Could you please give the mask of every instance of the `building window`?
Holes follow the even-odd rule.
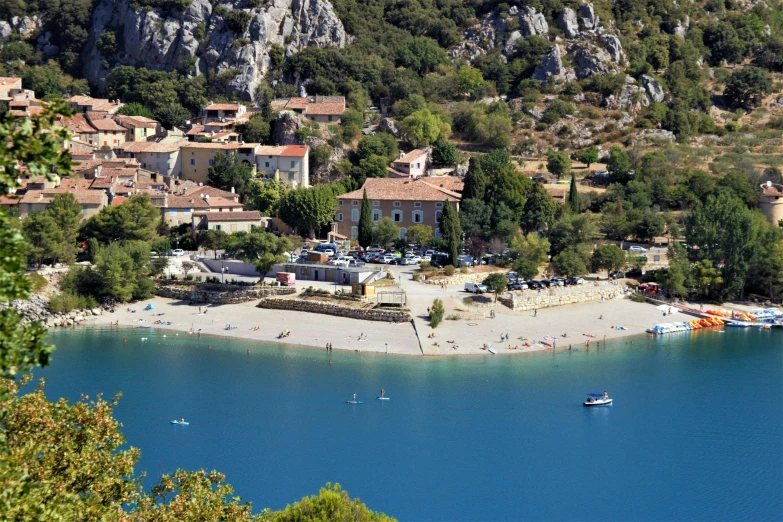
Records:
[[[28,214],[32,212],[33,210],[33,205],[28,203],[27,206],[27,210]]]
[[[358,222],[359,220],[359,209],[352,209],[351,214],[351,220],[354,222]]]
[[[416,207],[417,208],[422,206],[421,202],[414,202],[414,207]]]
[[[378,201],[373,201],[372,204],[373,207],[378,207],[380,206],[380,202]]]
[[[290,168],[294,168],[296,167],[296,163],[295,161],[291,161],[291,163]]]
[[[440,228],[436,228],[434,231],[434,236],[435,238],[439,238],[441,237],[441,233]]]
[[[359,201],[357,200],[353,200],[352,203],[353,206],[357,206],[359,205]]]
[[[443,203],[441,202],[437,202],[435,206],[437,207],[435,208],[441,208],[443,207]]]
[[[405,240],[407,237],[407,229],[403,227],[401,228],[400,229],[400,233],[399,238],[403,240]]]
[[[335,218],[337,222],[342,222],[343,220],[343,214],[341,213],[337,213]]]
[[[435,214],[436,222],[439,223],[441,222],[442,211],[440,210],[436,210]]]
[[[380,221],[382,217],[382,211],[378,209],[374,209],[372,212],[372,220],[373,222]]]
[[[213,161],[215,160],[211,159],[209,161],[209,165],[211,166],[213,165]]]
[[[394,207],[401,207],[401,202],[397,201],[396,200],[393,204]]]
[[[338,200],[338,205],[341,206],[343,205],[343,200]]]
[[[269,162],[265,162],[265,167],[268,168],[270,167],[270,163]]]
[[[328,116],[328,120],[329,122],[333,121],[333,116],[331,115]]]
[[[412,218],[412,219],[414,223],[422,223],[423,221],[423,212],[419,210],[413,211]]]
[[[231,224],[230,226],[231,232],[236,232],[237,230],[237,224]]]
[[[351,239],[356,240],[354,239],[358,239],[358,226],[354,226],[352,227],[351,228]]]
[[[295,180],[296,172],[289,172],[288,175],[288,179],[289,181],[293,181]]]
[[[176,214],[177,212],[177,210],[175,209],[169,209],[169,214]]]
[[[82,214],[85,215],[86,215],[88,211],[88,207],[86,206],[82,206]]]
[[[216,225],[215,224],[214,230],[218,230],[218,231],[222,230],[222,225],[218,225],[220,224]]]
[[[401,210],[393,210],[392,213],[392,218],[395,223],[397,223],[402,222],[403,216],[403,214]]]

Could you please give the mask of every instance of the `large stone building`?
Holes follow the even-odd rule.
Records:
[[[338,196],[338,208],[333,225],[333,232],[352,239],[358,238],[358,228],[363,194],[365,189],[372,209],[372,221],[377,222],[388,215],[400,229],[400,237],[405,237],[408,227],[421,224],[431,227],[436,237],[440,236],[440,218],[445,204],[449,204],[458,211],[461,198],[462,182],[457,178],[449,176],[441,178],[436,177],[415,179],[391,178],[368,178],[361,189]]]
[[[760,208],[765,214],[770,222],[774,224],[781,224],[783,227],[783,185],[779,184],[774,184],[769,181],[760,186],[759,203]]]
[[[142,168],[163,174],[163,175],[176,177],[181,175],[182,169],[182,154],[180,149],[181,143],[176,141],[166,142],[133,141],[135,142],[126,142],[117,148],[125,158],[135,158]],[[203,180],[206,181],[206,175]]]

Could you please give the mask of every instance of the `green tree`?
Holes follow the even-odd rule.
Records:
[[[574,277],[584,275],[588,273],[585,254],[582,247],[578,246],[570,246],[562,251],[553,258],[552,262],[555,272],[563,276]]]
[[[711,65],[718,65],[724,60],[730,64],[740,63],[745,53],[746,45],[739,37],[732,24],[725,22],[717,22],[706,27],[703,32],[703,39],[704,45],[710,50],[709,59]]]
[[[28,256],[31,261],[35,261],[37,265],[41,265],[47,260],[55,261],[59,258],[63,241],[62,233],[53,218],[45,212],[32,212],[22,224],[24,237],[29,246],[28,251]]]
[[[574,213],[579,213],[580,208],[579,195],[577,188],[576,178],[574,173],[572,173],[569,194],[568,203],[570,210]]]
[[[440,299],[436,298],[433,302],[433,304],[431,308],[429,317],[430,321],[430,325],[433,329],[437,327],[442,321],[444,317],[445,311],[444,305]]]
[[[551,227],[550,234],[550,239],[553,254],[556,254],[570,247],[587,243],[597,236],[597,228],[591,217],[587,214],[565,214]]]
[[[117,110],[116,114],[124,115],[129,116],[142,116],[148,118],[153,118],[152,112],[147,109],[143,104],[136,102],[132,102],[123,105]]]
[[[361,160],[359,165],[363,172],[365,178],[384,178],[388,177],[387,167],[388,163],[388,159],[384,156],[372,155]]]
[[[358,229],[358,240],[361,247],[366,248],[372,245],[373,235],[372,224],[371,207],[367,195],[366,188],[363,192],[363,197],[361,205]]]
[[[372,230],[372,235],[374,244],[386,248],[400,238],[400,230],[399,228],[390,217],[386,216],[381,219]]]
[[[385,133],[380,133],[373,136],[364,136],[357,146],[357,154],[360,160],[368,158],[372,156],[380,156],[386,158],[386,163],[397,158],[399,154],[399,150],[396,140],[391,134]]]
[[[697,290],[701,296],[708,297],[712,294],[713,290],[720,287],[723,283],[723,281],[720,270],[714,267],[710,260],[704,259],[691,268],[692,279]]]
[[[287,192],[280,201],[279,215],[281,219],[299,233],[311,237],[315,237],[316,232],[333,220],[337,209],[337,201],[333,186],[323,184],[314,187],[306,188],[301,187]]]
[[[529,279],[535,277],[539,271],[539,266],[547,262],[550,249],[550,242],[533,231],[525,235],[520,235],[514,238],[509,245],[509,249],[512,254],[517,257],[513,265],[513,269],[524,279]]]
[[[204,230],[199,233],[198,238],[198,245],[206,250],[213,250],[213,255],[216,259],[216,250],[223,249],[227,241],[228,235],[225,231],[219,230]]]
[[[267,143],[270,138],[271,132],[271,127],[267,117],[260,113],[258,113],[251,116],[245,124],[241,127],[240,132],[244,141],[250,143]]]
[[[460,93],[467,93],[471,98],[476,99],[482,97],[485,91],[485,81],[480,70],[467,65],[462,65],[457,71],[457,83]]]
[[[458,156],[456,147],[443,138],[439,137],[434,143],[432,155],[432,162],[437,165],[452,165],[456,164],[458,160]]]
[[[545,189],[541,183],[534,183],[524,205],[520,224],[523,230],[530,232],[545,230],[553,223],[557,212],[557,204]]]
[[[607,165],[607,169],[613,182],[624,183],[628,181],[630,169],[630,160],[626,151],[618,146],[611,147]]]
[[[408,242],[418,245],[428,245],[433,236],[433,229],[429,225],[417,224],[408,228],[406,233]]]
[[[555,175],[559,178],[568,174],[571,169],[571,162],[567,152],[550,151],[547,155],[547,169],[551,174]]]
[[[452,207],[449,201],[444,201],[443,210],[441,217],[440,228],[442,237],[446,240],[447,246],[447,252],[449,255],[448,264],[456,266],[458,257],[461,250],[462,240],[462,233],[459,215],[456,210]]]
[[[598,160],[598,150],[593,147],[582,151],[579,157],[580,161],[586,164],[588,169],[594,163]]]
[[[449,124],[441,120],[439,116],[432,113],[429,109],[425,108],[415,112],[406,117],[400,124],[400,129],[404,137],[415,146],[424,146],[432,144],[439,138],[447,138],[451,133],[451,128]]]
[[[106,206],[97,214],[88,219],[82,226],[81,235],[86,238],[94,238],[103,243],[128,240],[151,241],[155,240],[158,236],[156,228],[160,218],[160,209],[151,205],[148,193],[144,193],[133,196],[118,206]]]
[[[687,264],[680,262],[673,263],[670,263],[669,267],[661,270],[660,281],[661,288],[669,294],[683,297],[687,297],[687,289],[685,285],[687,274]]]
[[[724,96],[732,106],[751,110],[761,105],[763,98],[773,92],[773,86],[772,77],[768,71],[760,68],[748,66],[734,71],[727,80],[724,90]]]
[[[253,177],[253,167],[246,161],[240,160],[238,154],[235,152],[228,154],[221,152],[217,152],[214,157],[213,162],[208,171],[208,183],[213,186],[228,191],[233,188],[244,202],[247,194],[251,187],[251,181]]]
[[[496,272],[489,275],[484,281],[484,283],[488,288],[491,292],[495,294],[495,302],[497,302],[497,298],[502,292],[506,291],[508,284],[508,279],[504,273]]]
[[[68,263],[75,261],[78,251],[77,241],[81,220],[83,216],[81,205],[79,205],[75,195],[69,192],[55,195],[51,203],[46,209],[46,213],[53,219],[60,231],[62,236],[62,242],[60,246],[58,258],[60,261]]]
[[[279,237],[272,233],[256,229],[249,233],[241,234],[236,234],[236,240],[231,243],[231,251],[245,262],[254,264],[262,281],[274,265],[285,260],[283,254],[290,250],[292,246],[290,240],[284,236]]]
[[[594,250],[591,259],[591,265],[592,271],[596,272],[602,269],[607,270],[608,273],[614,270],[620,270],[626,265],[626,254],[621,248],[612,244],[608,245],[601,245]]]
[[[178,103],[171,103],[157,107],[153,113],[156,120],[160,122],[163,127],[167,129],[173,129],[182,126],[191,116],[190,111]]]
[[[289,186],[282,181],[274,179],[267,179],[263,181],[256,179],[250,181],[248,190],[246,194],[246,203],[248,203],[257,210],[264,216],[273,216],[277,214],[281,200],[289,190]]]

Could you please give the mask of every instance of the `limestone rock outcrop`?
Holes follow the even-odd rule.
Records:
[[[577,18],[575,12],[570,8],[565,7],[561,12],[556,21],[557,27],[562,31],[566,38],[575,38],[579,33],[579,28]]]
[[[89,38],[85,48],[83,74],[91,83],[100,87],[107,73],[106,64],[126,64],[168,71],[186,69],[193,65],[195,74],[216,75],[221,73],[229,76],[228,86],[234,96],[253,101],[260,82],[270,63],[269,53],[273,43],[283,47],[287,54],[292,54],[307,46],[345,46],[347,37],[342,24],[328,0],[273,0],[259,8],[247,9],[241,0],[230,0],[215,7],[207,0],[193,0],[184,11],[176,9],[141,8],[131,0],[100,0],[93,12]],[[103,56],[97,43],[103,31],[111,31],[118,35],[118,51],[111,56]],[[235,11],[241,11],[247,19],[247,25],[231,23],[231,14]]]
[[[592,4],[588,3],[583,3],[579,9],[579,21],[582,28],[589,31],[598,29],[599,23],[599,19],[595,12]]]
[[[647,93],[652,100],[659,103],[663,102],[665,98],[665,93],[661,85],[657,82],[651,77],[647,75],[641,75],[640,79]]]
[[[296,131],[304,126],[304,122],[303,117],[299,114],[289,110],[284,110],[279,112],[274,123],[273,139],[276,144],[281,145],[302,144],[300,140],[296,137]]]
[[[396,138],[400,138],[400,132],[395,123],[393,119],[387,118],[382,118],[379,122],[378,127],[378,131],[383,132],[390,134]]]
[[[520,31],[523,36],[529,36],[533,35],[546,36],[549,34],[549,28],[544,15],[542,13],[538,13],[535,8],[529,7],[525,7],[520,10],[519,15]]]
[[[564,67],[561,57],[561,51],[560,46],[556,44],[551,48],[549,53],[544,57],[541,64],[533,72],[532,78],[541,82],[545,82],[552,78],[557,81],[570,81],[575,79],[573,72]]]

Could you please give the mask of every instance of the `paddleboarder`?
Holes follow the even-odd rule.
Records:
[[[380,392],[380,397],[383,398],[385,394],[385,390],[382,388]]]

